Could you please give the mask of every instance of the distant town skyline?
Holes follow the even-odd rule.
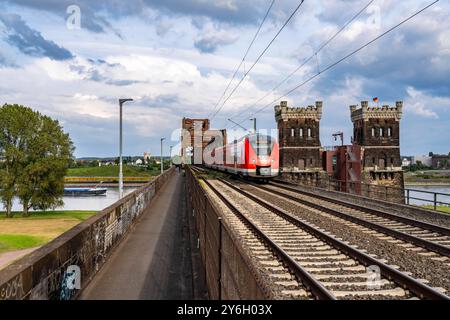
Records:
[[[159,155],[160,136],[166,137],[165,153],[169,153],[169,145],[176,146],[182,117],[207,117],[217,103],[252,39],[270,3],[265,0],[200,1],[192,0],[156,1],[75,1],[80,15],[79,29],[72,0],[41,1],[5,0],[0,3],[0,104],[7,103],[23,104],[59,120],[74,141],[76,157],[112,157],[118,155],[118,98],[128,97],[136,99],[124,107],[124,154],[141,154],[141,149]],[[446,154],[450,148],[450,18],[450,3],[442,1],[333,69],[284,98],[292,106],[301,107],[324,101],[320,132],[322,146],[334,145],[332,133],[343,130],[346,144],[352,134],[349,106],[367,100],[373,105],[395,105],[395,101],[404,100],[404,111],[400,127],[401,155],[424,155],[431,151]],[[252,113],[309,77],[383,32],[426,5],[427,1],[390,1],[376,0],[347,28],[294,76],[259,103],[254,103],[266,95],[277,83],[301,64],[369,1],[344,1],[321,0],[306,2],[236,92],[212,121],[212,129],[230,127],[229,117],[251,128]],[[276,2],[238,74],[238,80],[273,37],[299,2],[294,0]],[[275,129],[274,104],[256,114],[258,128]],[[375,97],[380,98],[377,104],[371,100]]]

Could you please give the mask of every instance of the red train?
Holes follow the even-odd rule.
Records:
[[[221,147],[213,149],[211,153],[212,157],[212,161],[205,161],[204,165],[210,168],[235,174],[244,177],[249,177],[266,179],[278,176],[279,172],[279,146],[275,139],[269,136],[258,134],[249,134],[240,139]]]

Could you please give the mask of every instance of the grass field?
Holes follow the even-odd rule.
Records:
[[[437,206],[437,210],[441,212],[448,213],[450,214],[450,206]],[[429,209],[434,209],[433,205],[426,205],[422,207]]]
[[[30,248],[37,247],[42,245],[48,241],[46,238],[31,236],[27,235],[5,234],[0,234],[0,253],[25,249]]]
[[[42,245],[52,240],[66,231],[95,214],[95,211],[52,211],[48,212],[33,212],[31,216],[24,218],[18,212],[12,219],[6,219],[4,213],[0,213],[0,253],[5,252],[31,248]]]
[[[448,170],[425,170],[427,171],[405,172],[404,177],[406,183],[415,183],[434,184],[432,183],[439,184],[450,184],[450,174]]]
[[[68,169],[67,176],[70,177],[117,177],[119,174],[119,166],[104,166],[100,167],[73,168]],[[124,166],[123,171],[124,177],[149,177],[159,175],[160,171],[155,169],[156,170],[149,170],[145,168],[130,166]]]

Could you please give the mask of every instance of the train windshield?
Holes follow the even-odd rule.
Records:
[[[274,139],[272,137],[258,134],[259,135],[250,135],[248,138],[251,145],[254,150],[258,156],[269,156],[271,155],[274,143]]]

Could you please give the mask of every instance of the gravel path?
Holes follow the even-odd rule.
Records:
[[[4,268],[8,265],[26,255],[30,253],[39,248],[40,247],[33,247],[35,248],[31,248],[8,252],[0,253],[0,269]]]

